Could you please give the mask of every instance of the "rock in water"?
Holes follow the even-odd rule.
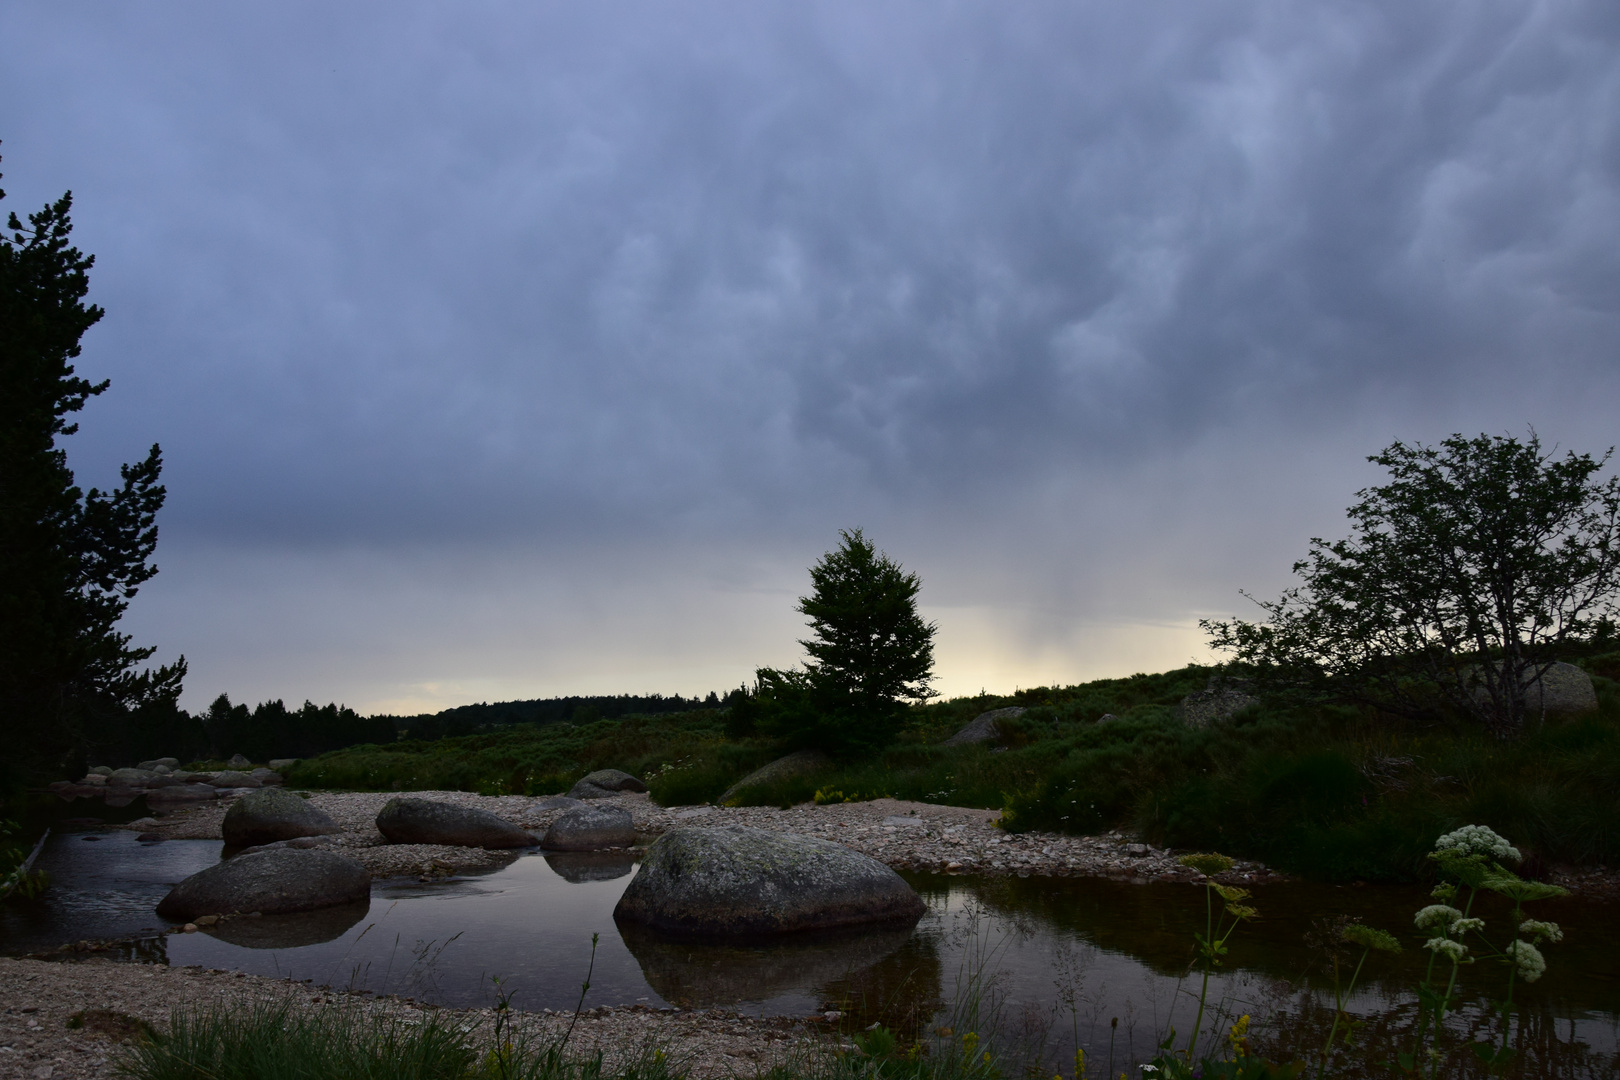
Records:
[[[301,837],[324,835],[339,832],[340,828],[331,817],[304,799],[275,786],[250,792],[236,800],[223,816],[222,831],[224,842],[229,848],[264,844]]]
[[[615,769],[604,769],[591,772],[577,782],[568,792],[568,796],[577,799],[589,799],[610,797],[624,791],[645,792],[647,789],[644,783],[629,773]]]
[[[1013,720],[1023,715],[1027,710],[1023,707],[1009,707],[984,712],[945,741],[942,745],[951,746],[997,741],[1002,737],[997,723],[1002,720]]]
[[[268,915],[302,912],[365,900],[369,897],[371,875],[359,862],[326,851],[277,849],[240,855],[188,877],[169,892],[156,909],[158,916],[174,920],[191,919],[201,915],[258,912]]]
[[[595,850],[612,847],[630,847],[636,842],[631,813],[618,807],[582,806],[568,811],[555,820],[544,835],[542,846],[550,850],[571,851]]]
[[[722,805],[729,805],[732,799],[747,789],[811,774],[831,766],[833,762],[827,754],[818,750],[800,750],[773,761],[750,773],[726,790],[717,801]]]
[[[826,840],[741,826],[679,829],[667,832],[653,844],[615,909],[615,919],[675,934],[706,938],[755,937],[868,923],[912,924],[924,913],[926,905],[900,876],[880,861]]]
[[[533,846],[537,841],[530,833],[488,812],[419,798],[393,798],[383,807],[376,819],[376,827],[391,843],[434,844],[501,849]]]

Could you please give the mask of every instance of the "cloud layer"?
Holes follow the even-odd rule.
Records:
[[[193,658],[195,692],[402,701],[430,682],[510,690],[710,689],[764,662],[790,662],[801,568],[857,521],[924,577],[943,630],[963,643],[942,673],[951,690],[983,677],[1067,679],[1188,657],[1190,620],[1247,586],[1265,591],[1371,475],[1361,458],[1392,439],[1525,428],[1584,450],[1612,443],[1620,301],[1620,12],[1605,3],[1486,3],[1443,8],[1390,3],[949,4],[456,5],[11,4],[0,20],[13,47],[0,79],[8,206],[21,211],[71,186],[107,321],[92,333],[82,369],[115,380],[75,440],[74,460],[92,481],[157,439],[170,455],[163,568],[132,616],[141,633]],[[632,632],[639,604],[647,621],[683,612],[693,628],[674,652]],[[473,661],[449,622],[501,628]],[[740,576],[770,602],[731,605],[725,581]]]

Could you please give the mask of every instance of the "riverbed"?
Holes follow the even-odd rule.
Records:
[[[693,945],[619,930],[611,909],[635,872],[637,853],[522,855],[500,868],[430,880],[394,879],[377,882],[368,903],[299,916],[231,919],[196,933],[175,933],[151,912],[171,883],[218,860],[222,845],[212,840],[141,841],[129,830],[82,827],[54,832],[39,862],[56,882],[46,896],[0,914],[0,939],[11,954],[48,952],[70,941],[117,939],[111,954],[183,968],[234,971],[460,1008],[486,1008],[502,993],[520,1010],[572,1010],[589,976],[585,1007],[720,1009],[753,1016],[817,1016],[849,1032],[879,1021],[914,1039],[966,1023],[995,1034],[1023,1055],[1064,1062],[1082,1045],[1094,1063],[1143,1061],[1169,1027],[1190,1031],[1198,980],[1188,978],[1193,938],[1204,917],[1202,887],[1178,881],[1138,884],[1100,878],[902,872],[928,903],[928,913],[913,930],[828,934],[757,946]],[[1255,1017],[1255,1043],[1276,1054],[1302,1053],[1320,1044],[1330,1012],[1323,1005],[1331,964],[1306,941],[1319,920],[1347,914],[1396,933],[1408,946],[1400,961],[1371,963],[1351,1006],[1372,1046],[1397,1043],[1410,1024],[1412,994],[1426,957],[1410,927],[1411,912],[1429,901],[1421,890],[1379,886],[1344,887],[1278,882],[1253,886],[1260,917],[1232,937],[1226,968],[1211,983],[1205,1040],[1214,1040],[1245,1012]],[[1564,925],[1565,944],[1548,947],[1549,973],[1539,983],[1517,989],[1523,1037],[1532,1050],[1521,1075],[1611,1076],[1620,1070],[1620,945],[1610,905],[1571,898],[1542,904],[1538,914]],[[1483,1001],[1501,990],[1501,970],[1484,964],[1465,970],[1458,1031],[1484,1020]],[[1498,927],[1507,914],[1486,903],[1481,913]]]

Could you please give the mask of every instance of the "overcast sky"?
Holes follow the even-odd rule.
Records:
[[[105,320],[87,336],[80,373],[113,380],[67,445],[82,482],[105,484],[156,440],[167,455],[158,576],[139,593],[124,628],[191,666],[185,705],[279,697],[398,711],[565,693],[724,691],[762,665],[795,663],[807,566],[857,524],[923,580],[924,613],[938,622],[938,686],[952,695],[1163,669],[1208,656],[1195,619],[1248,611],[1238,589],[1275,594],[1312,535],[1344,535],[1343,508],[1379,474],[1364,459],[1392,441],[1535,430],[1548,442],[1595,453],[1620,440],[1620,4],[1587,2],[1054,2],[162,3],[13,0],[1,8],[0,118],[6,209],[24,213],[69,188]]]

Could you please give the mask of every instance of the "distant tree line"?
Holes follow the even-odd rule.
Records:
[[[724,698],[711,691],[706,697],[656,694],[645,695],[573,696],[508,702],[471,704],[428,714],[405,717],[386,717],[399,730],[401,738],[429,740],[472,734],[517,724],[587,723],[602,719],[616,719],[631,715],[656,715],[720,708],[731,703],[742,691],[733,691]]]

